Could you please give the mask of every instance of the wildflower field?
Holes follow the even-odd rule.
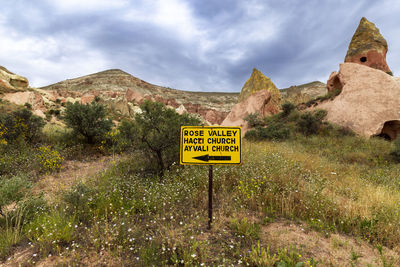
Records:
[[[214,219],[211,230],[207,228],[208,186],[208,166],[180,166],[174,162],[160,174],[159,168],[149,172],[149,164],[154,158],[144,150],[120,149],[130,141],[121,137],[121,133],[134,133],[129,123],[105,133],[105,137],[96,144],[87,144],[70,140],[71,131],[56,127],[45,129],[37,142],[28,142],[24,133],[15,137],[6,134],[15,127],[28,124],[27,119],[14,124],[10,118],[8,127],[2,126],[0,149],[0,265],[13,266],[157,266],[400,266],[400,165],[390,154],[396,144],[377,138],[366,139],[349,135],[325,134],[305,135],[296,133],[281,141],[243,141],[243,166],[214,166]],[[96,166],[96,172],[78,176],[79,166]],[[49,181],[58,181],[52,189]]]

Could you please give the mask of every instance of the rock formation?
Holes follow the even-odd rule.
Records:
[[[327,85],[323,83],[318,81],[313,82],[297,86],[292,86],[288,88],[282,89],[280,91],[282,98],[282,103],[286,102],[290,102],[296,105],[308,102],[308,101],[327,94]]]
[[[340,65],[340,70],[337,76],[342,87],[341,93],[332,100],[324,102],[318,105],[317,108],[327,110],[328,113],[326,119],[331,122],[353,130],[354,132],[363,136],[368,137],[379,135],[391,140],[395,139],[400,132],[400,78],[391,76],[379,70],[359,64],[351,63],[344,63]]]
[[[345,62],[351,62],[360,64],[384,71],[384,72],[391,73],[391,72],[386,62],[386,54],[388,50],[388,46],[386,41],[380,33],[378,28],[374,24],[363,17],[360,22],[360,23],[353,36],[351,41],[345,58]]]
[[[247,131],[248,125],[244,118],[251,113],[257,113],[262,117],[269,115],[278,113],[280,108],[281,96],[280,92],[270,79],[254,68],[250,78],[246,82],[243,87],[238,99],[238,103],[234,106],[229,114],[221,124],[223,126],[241,126],[243,135]]]
[[[272,114],[279,112],[281,99],[281,94],[279,90],[272,81],[258,70],[254,68],[250,78],[247,80],[242,89],[238,99],[238,103],[243,101],[250,96],[256,92],[263,90],[269,91],[271,95],[271,99],[268,104],[265,108],[265,110]]]
[[[221,124],[223,126],[238,126],[242,127],[242,135],[248,130],[248,125],[244,118],[248,115],[252,113],[257,113],[261,115],[261,116],[265,116],[268,112],[266,109],[266,107],[271,100],[271,93],[266,89],[255,92],[246,98],[246,99],[238,103],[234,106],[229,114]]]
[[[27,79],[24,77],[15,74],[11,72],[5,68],[1,66],[0,67],[0,93],[13,92],[27,89],[29,84]]]

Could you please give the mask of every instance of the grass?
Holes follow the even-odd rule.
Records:
[[[288,243],[282,247],[270,242],[264,230],[266,225],[275,220],[287,220],[294,223],[305,223],[310,231],[317,231],[327,238],[334,233],[344,234],[381,249],[376,249],[376,258],[385,266],[394,266],[400,262],[384,253],[382,248],[398,251],[400,242],[400,166],[389,155],[393,144],[379,139],[367,140],[352,136],[308,136],[297,135],[289,140],[278,142],[257,142],[243,141],[243,166],[214,166],[214,222],[211,230],[207,230],[207,168],[203,166],[172,166],[162,180],[143,173],[143,157],[137,153],[131,154],[109,169],[65,191],[59,199],[54,199],[47,209],[38,209],[32,217],[11,226],[0,219],[0,233],[12,233],[0,235],[0,258],[7,259],[16,245],[31,241],[35,254],[44,260],[49,254],[75,264],[94,252],[98,255],[109,255],[108,263],[120,265],[127,264],[142,266],[184,265],[234,265],[247,264],[254,266],[328,266],[331,260],[320,258],[301,244]],[[363,259],[357,251],[348,255],[346,264],[359,264]],[[335,248],[345,247],[341,241],[332,241]],[[21,172],[28,171],[30,164],[19,166]]]

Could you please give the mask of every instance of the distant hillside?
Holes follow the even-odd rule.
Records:
[[[229,112],[231,108],[237,101],[238,93],[208,92],[193,92],[173,89],[152,84],[142,80],[118,69],[112,69],[76,78],[63,81],[47,86],[40,88],[47,90],[59,90],[78,91],[84,93],[92,91],[126,91],[130,89],[141,95],[157,95],[166,100],[174,99],[177,102],[183,104],[185,103],[198,104],[223,111]]]
[[[283,100],[284,101],[288,101],[297,104],[304,103],[319,96],[323,96],[323,95],[327,94],[327,89],[326,84],[323,83],[318,81],[313,81],[315,82],[312,82],[297,86],[292,86],[288,88],[280,89]]]

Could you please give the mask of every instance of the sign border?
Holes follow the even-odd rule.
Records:
[[[238,126],[181,126],[180,139],[180,165],[241,165],[243,164],[242,159],[242,127]],[[182,136],[183,130],[186,128],[195,128],[200,129],[198,128],[209,129],[228,129],[226,128],[235,129],[239,129],[240,139],[240,145],[239,143],[240,149],[240,162],[238,163],[212,163],[208,162],[200,163],[202,162],[197,163],[187,162],[183,162],[183,140]]]

